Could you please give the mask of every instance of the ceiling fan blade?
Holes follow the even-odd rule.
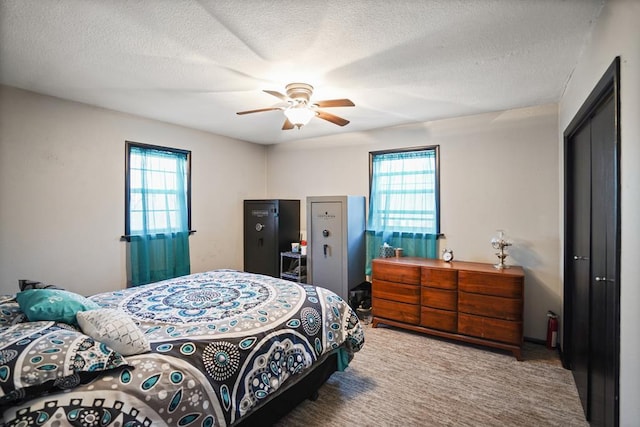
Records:
[[[319,108],[342,107],[351,107],[356,105],[350,100],[348,99],[334,99],[332,100],[326,100],[314,102],[313,104],[318,106]]]
[[[288,120],[290,119],[285,119],[285,121],[283,125],[282,130],[289,130],[294,128],[295,126]]]
[[[347,120],[332,114],[322,111],[318,111],[316,116],[322,119],[323,119],[340,126],[344,126],[351,122]]]
[[[235,114],[241,115],[253,113],[269,111],[276,110],[281,110],[284,108],[278,107],[268,107],[270,108],[266,108],[251,110],[238,112]]]
[[[290,100],[291,99],[287,96],[279,92],[270,90],[263,90],[264,92],[276,97],[286,102],[289,102]]]

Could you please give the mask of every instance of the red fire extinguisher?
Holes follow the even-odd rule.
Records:
[[[557,344],[558,322],[558,317],[553,311],[548,311],[547,315],[548,317],[548,322],[547,337],[546,344],[548,349],[555,349]]]

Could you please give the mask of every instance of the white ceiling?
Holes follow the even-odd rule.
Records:
[[[603,0],[205,0],[196,1],[178,0],[1,0],[0,5],[0,83],[45,94],[195,128],[243,140],[264,144],[335,134],[555,102],[559,100],[602,7]],[[285,84],[297,81],[309,83],[316,88],[312,100],[350,98],[357,106],[326,109],[352,122],[343,128],[317,118],[301,129],[281,131],[284,120],[281,110],[238,116],[238,111],[281,105],[278,99],[261,91],[265,89],[283,92]]]

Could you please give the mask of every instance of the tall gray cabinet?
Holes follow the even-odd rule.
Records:
[[[316,196],[306,198],[308,254],[307,252],[307,262],[308,283],[327,288],[342,297],[345,301],[349,301],[349,291],[365,281],[365,196]]]

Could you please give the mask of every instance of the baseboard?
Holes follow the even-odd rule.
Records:
[[[540,345],[546,346],[546,340],[528,337],[524,337],[524,341]],[[562,350],[560,343],[556,347],[556,352],[557,350],[562,365],[565,369],[569,369],[567,365],[566,367],[566,363]]]
[[[535,344],[546,345],[546,340],[544,340],[536,338],[528,337],[524,337],[524,341],[530,342]]]

